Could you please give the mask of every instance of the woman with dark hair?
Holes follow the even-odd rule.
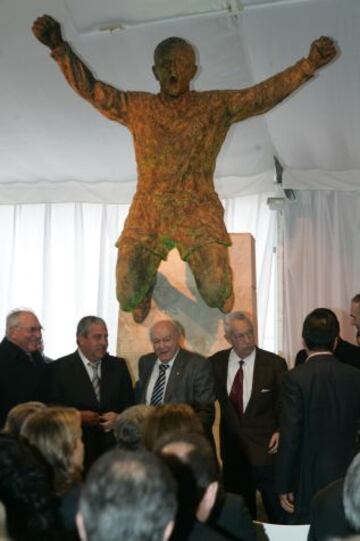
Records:
[[[29,447],[25,442],[17,440],[11,436],[4,434],[0,434],[0,500],[6,508],[6,519],[8,535],[14,541],[57,541],[64,538],[60,534],[56,511],[56,499],[53,494],[52,485],[52,471],[37,451]]]

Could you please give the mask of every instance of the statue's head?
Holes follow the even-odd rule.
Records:
[[[160,85],[161,94],[175,98],[183,94],[189,90],[189,85],[197,70],[195,52],[192,46],[188,42],[181,38],[177,37],[170,37],[158,44],[154,52],[154,61],[153,72]]]

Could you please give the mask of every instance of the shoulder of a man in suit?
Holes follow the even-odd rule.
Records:
[[[9,340],[5,337],[4,337],[0,344],[0,359],[1,361],[5,361],[9,359],[13,359],[17,357],[24,357],[26,354],[24,350],[23,350],[17,345]]]
[[[207,360],[205,356],[197,352],[188,350],[180,347],[178,352],[177,357],[181,358],[185,360],[195,360],[202,361]]]
[[[232,349],[233,348],[229,348],[221,350],[220,350],[216,352],[207,358],[212,362],[218,362],[225,359],[226,360],[227,360],[229,356]]]
[[[126,364],[126,360],[124,358],[117,356],[111,355],[108,353],[106,353],[102,360],[102,361],[112,363],[119,364]]]
[[[270,362],[272,361],[278,364],[281,364],[286,363],[285,359],[279,355],[273,352],[259,348],[258,346],[255,347],[256,353],[256,358],[260,358]]]

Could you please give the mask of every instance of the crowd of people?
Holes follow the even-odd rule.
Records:
[[[224,333],[230,347],[207,358],[183,348],[183,331],[176,321],[160,320],[149,330],[153,351],[139,359],[138,379],[134,387],[125,360],[108,354],[108,336],[105,322],[97,316],[86,316],[79,321],[76,333],[77,348],[74,353],[50,362],[44,355],[41,324],[33,311],[15,309],[7,316],[5,337],[0,345],[0,501],[3,505],[4,539],[23,541],[79,540],[84,541],[133,541],[230,540],[255,541],[258,535],[256,522],[260,495],[268,521],[277,524],[310,524],[309,539],[316,541],[360,533],[360,455],[358,451],[358,427],[360,414],[360,347],[341,339],[338,318],[328,308],[316,308],[305,318],[302,333],[305,350],[298,353],[296,368],[289,370],[284,358],[256,346],[254,323],[246,312],[231,312],[224,317]],[[350,319],[356,330],[357,340],[360,329],[360,294],[351,300]],[[219,461],[213,433],[216,400],[220,407]]]

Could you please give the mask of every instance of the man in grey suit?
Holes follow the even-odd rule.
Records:
[[[225,489],[229,492],[242,494],[252,516],[256,520],[256,490],[260,491],[267,514],[270,522],[281,523],[284,514],[279,504],[274,485],[274,475],[273,466],[278,444],[279,434],[278,429],[279,391],[280,381],[287,369],[285,360],[271,352],[256,347],[253,323],[248,314],[238,311],[227,315],[224,322],[225,336],[232,348],[217,352],[209,359],[214,370],[216,397],[219,402],[221,412],[220,431],[220,448],[223,465],[223,480]]]
[[[192,406],[199,415],[203,424],[205,432],[210,436],[214,418],[214,403],[215,399],[213,378],[210,363],[202,356],[197,353],[191,352],[180,347],[181,335],[178,324],[170,320],[163,320],[154,324],[150,331],[150,338],[154,349],[153,353],[146,354],[139,359],[139,380],[137,384],[138,398],[140,403],[156,405],[164,403],[186,403]]]

